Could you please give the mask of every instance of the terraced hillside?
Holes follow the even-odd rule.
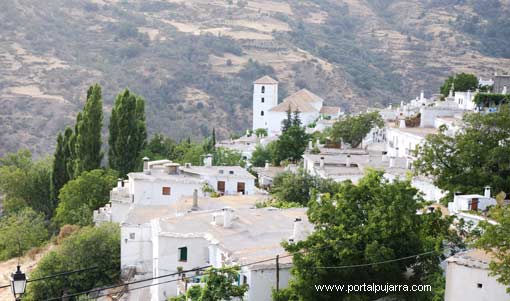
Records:
[[[473,1],[469,0],[294,0],[290,1],[202,0],[84,0],[66,1],[10,0],[0,2],[0,154],[28,146],[35,154],[42,155],[52,152],[55,134],[66,125],[72,124],[76,112],[81,108],[87,86],[95,82],[103,85],[106,108],[110,108],[116,93],[126,87],[146,97],[149,132],[162,132],[177,138],[206,136],[214,127],[223,139],[233,132],[242,130],[251,124],[251,82],[262,74],[270,74],[282,82],[282,96],[304,87],[325,98],[330,105],[340,105],[347,110],[358,110],[370,105],[382,105],[413,97],[423,88],[429,93],[435,92],[442,79],[453,72],[473,72],[485,77],[510,70],[510,54],[507,47],[510,24],[507,20],[510,0]]]

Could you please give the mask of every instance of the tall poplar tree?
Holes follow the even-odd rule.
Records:
[[[76,168],[75,172],[77,176],[83,172],[99,168],[103,157],[103,153],[101,150],[102,144],[101,133],[103,121],[102,102],[102,95],[101,88],[97,83],[88,89],[87,94],[87,99],[82,113],[77,121],[75,134]]]
[[[55,150],[51,176],[51,196],[52,200],[56,200],[58,196],[60,190],[69,179],[69,177],[66,166],[67,162],[66,156],[66,148],[64,136],[59,132],[57,139],[57,145]]]
[[[146,145],[147,135],[144,106],[145,101],[139,96],[132,93],[127,88],[117,96],[111,114],[109,129],[109,164],[110,168],[117,170],[122,176],[134,170],[138,165],[142,151]]]
[[[74,146],[75,142],[74,132],[72,128],[68,127],[67,127],[64,132],[64,136],[62,144],[64,152],[64,157],[66,164],[67,179],[69,180],[74,178],[74,173],[75,165],[74,161],[75,159],[75,150]]]

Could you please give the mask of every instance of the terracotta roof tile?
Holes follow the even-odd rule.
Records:
[[[282,103],[281,103],[269,111],[276,112],[286,112],[289,108],[293,111],[306,112],[315,112],[319,111],[311,104],[317,102],[322,102],[323,99],[311,92],[305,89],[302,89],[297,92],[291,95],[284,99]]]
[[[340,109],[339,107],[323,106],[320,111],[320,113],[330,115],[338,115],[340,111]]]

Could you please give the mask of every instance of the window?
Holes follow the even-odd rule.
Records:
[[[478,288],[482,288],[483,287],[482,283],[477,283],[477,286]]]
[[[261,93],[265,93],[265,86],[262,86],[261,89]]]
[[[129,238],[133,240],[134,238],[135,240],[135,233],[130,233],[129,236]]]
[[[178,253],[180,263],[181,262],[186,262],[187,260],[187,247],[180,247],[182,248],[178,248]]]
[[[261,100],[262,103],[266,102],[265,101],[264,97],[262,97]]]
[[[264,111],[261,111],[260,115],[263,116],[264,116]]]
[[[243,275],[243,284],[247,284],[247,276],[245,275]]]
[[[162,195],[170,195],[171,193],[171,188],[169,187],[162,187]]]

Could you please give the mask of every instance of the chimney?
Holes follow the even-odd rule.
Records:
[[[395,164],[395,157],[390,157],[389,162],[389,167],[392,168],[396,166],[394,166]]]
[[[148,157],[144,157],[143,160],[143,172],[146,174],[150,174],[149,163],[149,159]]]
[[[391,109],[389,110],[393,109],[392,104],[393,103],[389,103],[388,109]]]
[[[484,193],[484,197],[490,198],[491,196],[491,187],[489,186],[485,186]]]
[[[193,201],[191,210],[193,211],[197,211],[199,209],[198,206],[198,190],[196,189],[194,189],[193,194]]]
[[[212,156],[211,154],[207,154],[204,159],[204,166],[207,167],[211,167],[212,165]]]
[[[224,222],[223,224],[224,228],[230,228],[232,225],[232,209],[230,208],[224,208],[222,209],[223,213]]]
[[[400,119],[399,122],[399,128],[406,128],[406,126],[405,119]]]
[[[295,242],[297,242],[303,239],[303,223],[301,218],[295,218],[293,226],[293,233],[292,237]]]
[[[319,162],[320,168],[324,168],[324,160],[325,162],[324,157],[320,157],[320,161]]]
[[[269,162],[267,159],[265,162],[265,169],[268,170],[270,166]]]
[[[351,156],[352,155],[348,154],[346,156],[346,167],[350,167],[351,163]]]
[[[178,174],[179,172],[179,166],[181,166],[177,163],[168,163],[164,164],[165,169],[167,173],[168,174],[172,175],[173,174]]]
[[[423,101],[425,99],[424,96],[424,92],[425,91],[421,90],[420,95],[420,101]]]
[[[119,188],[123,187],[123,180],[120,178],[118,178],[117,183],[117,188]]]

